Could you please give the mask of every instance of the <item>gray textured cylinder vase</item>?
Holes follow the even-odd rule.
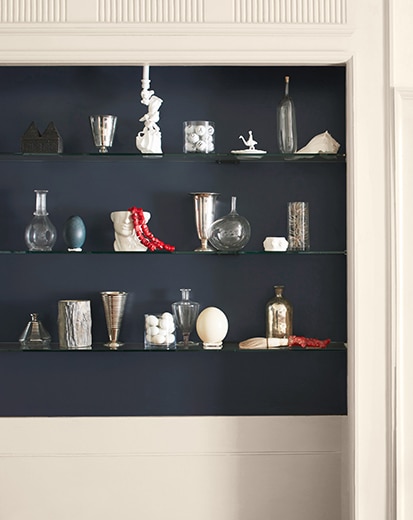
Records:
[[[60,300],[58,303],[58,325],[59,345],[61,349],[90,349],[92,345],[92,341],[91,326],[92,322],[91,315],[91,306],[89,300]]]

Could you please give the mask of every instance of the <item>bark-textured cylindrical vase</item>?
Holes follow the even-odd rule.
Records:
[[[58,325],[59,345],[61,349],[90,349],[92,345],[92,340],[91,327],[92,323],[91,314],[91,306],[89,300],[60,300],[58,303]]]

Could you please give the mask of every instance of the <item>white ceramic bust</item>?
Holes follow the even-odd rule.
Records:
[[[114,244],[114,251],[146,251],[147,247],[142,244],[135,232],[130,211],[113,211],[110,215],[114,228],[115,239]],[[148,212],[144,212],[145,223],[147,223],[152,215]]]

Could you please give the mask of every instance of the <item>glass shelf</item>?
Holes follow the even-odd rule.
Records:
[[[261,255],[344,255],[348,254],[346,250],[329,251],[325,250],[295,251],[240,251],[236,252],[232,251],[206,251],[202,252],[190,251],[176,251],[172,252],[164,251],[143,252],[135,251],[127,252],[111,251],[93,251],[69,252],[64,250],[48,251],[7,250],[0,250],[0,255],[4,254],[17,255],[133,255],[137,254],[156,255],[183,255],[206,256],[210,255],[215,256],[224,256]]]
[[[152,154],[144,155],[136,152],[114,153],[109,152],[105,154],[96,153],[29,154],[18,152],[12,153],[0,152],[0,160],[19,160],[31,162],[41,161],[62,160],[98,161],[127,160],[139,161],[158,160],[185,162],[205,162],[223,164],[256,163],[260,162],[273,163],[299,163],[303,162],[322,163],[330,162],[333,163],[343,163],[347,160],[345,154],[301,154],[287,155],[281,154],[249,155],[242,156],[229,153],[225,154],[177,153],[168,153],[160,155]]]
[[[163,349],[145,349],[143,343],[126,343],[117,350],[113,350],[106,347],[101,343],[93,344],[92,348],[88,349],[60,349],[58,343],[52,343],[50,349],[21,349],[19,342],[0,342],[0,352],[44,352],[48,353],[65,352],[160,352],[177,353],[200,352],[210,353],[213,352],[235,352],[233,353],[256,352],[308,352],[321,351],[325,352],[329,351],[346,350],[348,346],[344,342],[332,342],[325,348],[304,348],[295,346],[290,348],[270,349],[240,349],[238,343],[232,342],[225,343],[223,349],[217,350],[211,350],[203,349],[201,345],[187,349],[173,349],[169,350]]]

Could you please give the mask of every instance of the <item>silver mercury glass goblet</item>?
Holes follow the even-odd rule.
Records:
[[[118,338],[122,321],[126,301],[128,293],[116,291],[106,291],[101,293],[109,338],[109,341],[103,345],[116,350],[118,347],[123,345],[123,343],[119,342]]]
[[[89,117],[93,137],[95,146],[99,147],[99,153],[108,153],[108,148],[112,146],[116,127],[117,120],[117,116],[111,115],[93,115]]]
[[[191,194],[194,200],[195,218],[197,233],[201,243],[201,247],[195,249],[196,252],[201,252],[214,251],[214,249],[208,245],[208,231],[215,219],[215,214],[216,200],[220,193],[206,192],[193,192]]]
[[[176,347],[187,348],[199,345],[200,343],[188,340],[195,326],[199,311],[200,306],[199,303],[191,301],[189,297],[191,289],[180,289],[182,297],[181,301],[172,304],[172,310],[176,326],[182,332],[183,340],[176,343]]]

